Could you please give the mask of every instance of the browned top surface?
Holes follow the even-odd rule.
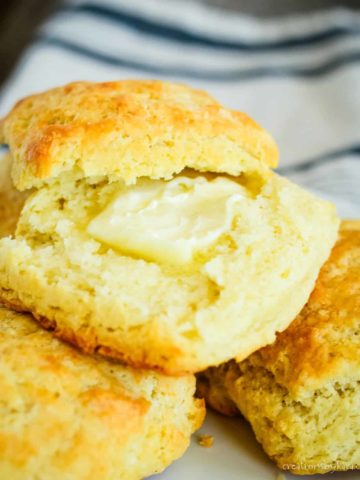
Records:
[[[76,169],[81,176],[111,176],[131,182],[141,175],[156,178],[166,178],[188,167],[203,171],[224,172],[237,175],[244,171],[259,170],[266,166],[276,166],[278,158],[277,147],[270,135],[245,114],[226,109],[205,92],[182,85],[157,81],[129,80],[115,82],[99,83],[77,82],[26,98],[18,102],[1,123],[1,140],[9,145],[14,158],[13,176],[16,186],[21,189],[36,186],[42,181],[66,171]]]

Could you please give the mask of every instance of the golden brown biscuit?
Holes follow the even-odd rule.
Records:
[[[297,474],[323,473],[335,470],[360,469],[360,373],[359,350],[360,326],[360,221],[343,222],[339,239],[328,261],[322,268],[314,290],[307,304],[288,329],[278,335],[275,343],[260,350],[241,363],[232,361],[216,369],[209,369],[200,380],[199,389],[212,407],[226,414],[233,414],[239,409],[250,422],[259,441],[269,456],[282,468]]]
[[[193,376],[177,378],[165,377],[156,373],[138,371],[95,357],[87,356],[54,338],[50,333],[42,330],[30,316],[12,312],[0,306],[0,479],[5,480],[64,480],[105,480],[114,479],[139,480],[149,475],[160,472],[174,460],[183,454],[188,445],[191,433],[201,425],[204,415],[203,400],[194,399],[195,380]]]
[[[27,192],[20,192],[14,188],[10,175],[11,163],[11,157],[7,152],[2,155],[0,153],[0,238],[6,236],[13,234],[15,231],[17,221],[25,200],[28,196]]]
[[[21,102],[4,121],[3,129],[15,160],[14,174],[20,188],[35,185],[36,190],[27,201],[18,224],[16,238],[0,241],[0,296],[8,305],[32,312],[45,326],[50,326],[58,336],[74,343],[89,352],[98,351],[138,367],[155,368],[170,374],[199,371],[234,357],[244,358],[258,348],[273,341],[275,332],[283,330],[302,308],[312,288],[321,265],[325,261],[336,238],[338,222],[333,206],[309,194],[285,179],[275,174],[265,165],[273,163],[272,142],[262,130],[244,117],[224,109],[206,95],[183,86],[154,82],[131,81],[106,84],[75,84],[51,91]],[[46,133],[50,127],[59,132],[48,149]],[[247,147],[252,153],[244,157],[243,147],[250,135],[253,140]],[[192,167],[170,178],[185,166]],[[133,186],[124,183],[136,180]]]
[[[187,167],[200,171],[222,172],[237,176],[245,171],[263,170],[264,165],[276,166],[278,159],[277,146],[269,134],[244,113],[227,110],[208,94],[183,85],[159,81],[129,80],[125,81],[101,83],[80,82],[67,85],[21,100],[1,123],[2,141],[9,144],[15,160],[14,179],[16,185],[20,190],[36,186],[63,171],[77,169],[82,176],[106,176],[132,184],[140,176],[154,178],[169,178]]]

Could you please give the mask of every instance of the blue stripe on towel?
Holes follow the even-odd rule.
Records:
[[[106,53],[59,38],[51,36],[43,35],[38,38],[38,42],[44,45],[48,45],[78,54],[109,65],[127,68],[155,75],[159,75],[173,77],[179,77],[204,80],[209,81],[220,81],[227,82],[253,80],[260,79],[266,77],[319,77],[328,74],[345,66],[356,63],[360,61],[360,51],[354,51],[333,56],[330,60],[326,60],[322,63],[315,66],[305,67],[291,67],[271,65],[267,66],[243,69],[224,71],[212,71],[189,69],[178,67],[165,67],[157,65],[119,57]]]
[[[121,23],[139,32],[169,40],[193,45],[216,48],[235,50],[242,50],[255,52],[293,48],[315,45],[324,42],[341,37],[356,35],[360,35],[360,26],[356,24],[336,26],[329,27],[317,32],[307,33],[302,35],[290,36],[278,40],[258,41],[252,41],[244,39],[239,41],[215,38],[199,33],[187,30],[179,26],[167,25],[155,19],[148,19],[135,14],[106,6],[100,5],[83,3],[83,4],[63,8],[62,10],[74,13],[83,13],[101,17],[113,22]]]
[[[357,156],[360,161],[360,144],[358,144],[333,151],[308,160],[305,160],[295,165],[291,165],[283,167],[278,168],[277,171],[278,172],[285,175],[289,174],[302,172],[311,170],[321,165],[332,163],[340,161],[349,156]]]

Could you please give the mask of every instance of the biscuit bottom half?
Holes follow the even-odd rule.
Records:
[[[314,290],[307,304],[288,329],[278,335],[275,343],[256,352],[243,362],[232,361],[217,368],[209,369],[199,377],[198,388],[210,406],[227,415],[234,415],[240,411],[249,421],[257,438],[266,452],[281,468],[295,474],[309,474],[360,469],[360,366],[359,359],[360,337],[360,221],[343,222],[338,241],[328,261],[322,268]]]
[[[196,255],[192,264],[183,267],[164,262],[151,261],[114,249],[88,234],[89,223],[108,206],[121,189],[126,188],[120,180],[109,182],[109,178],[77,179],[71,171],[51,180],[30,196],[26,202],[17,226],[15,237],[0,240],[0,298],[11,307],[30,312],[46,327],[54,330],[56,335],[77,345],[87,352],[97,352],[120,359],[133,366],[158,369],[169,374],[180,374],[202,370],[235,357],[242,359],[258,348],[272,342],[276,331],[282,331],[300,311],[311,291],[320,268],[327,258],[336,238],[338,223],[333,207],[328,203],[318,199],[285,179],[271,173],[268,179],[256,182],[247,178],[233,176],[233,181],[240,182],[244,193],[241,200],[234,205],[232,225],[209,246]]]
[[[193,376],[173,378],[152,372],[136,371],[103,359],[85,355],[56,339],[48,332],[42,330],[30,316],[13,312],[0,306],[0,478],[10,480],[34,480],[41,479],[64,480],[104,480],[115,479],[138,480],[161,471],[183,454],[188,445],[191,433],[201,425],[205,412],[202,400],[194,399],[195,381]]]

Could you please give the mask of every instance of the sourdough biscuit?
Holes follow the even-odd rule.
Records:
[[[266,133],[242,115],[226,110],[205,94],[177,85],[140,81],[109,84],[75,84],[25,100],[3,121],[3,131],[15,158],[13,173],[19,187],[35,186],[36,190],[27,201],[17,227],[16,238],[0,241],[0,296],[8,305],[32,312],[43,324],[52,328],[59,337],[69,340],[85,350],[118,358],[134,366],[158,369],[170,374],[199,371],[234,357],[244,358],[258,348],[273,341],[276,331],[282,331],[302,308],[313,286],[319,270],[335,241],[338,223],[333,207],[273,173],[265,164],[274,164],[275,147]],[[48,143],[48,125],[62,132]],[[128,148],[123,147],[118,137],[123,130]],[[111,117],[111,129],[102,124]]]
[[[307,304],[288,329],[278,335],[275,343],[260,350],[241,363],[231,362],[218,368],[208,370],[199,380],[199,389],[209,404],[219,411],[229,415],[234,414],[239,409],[250,422],[259,441],[269,456],[283,469],[287,469],[296,474],[324,473],[335,470],[360,469],[360,365],[359,361],[360,315],[360,221],[343,222],[339,239],[328,261],[322,268],[314,290]]]
[[[13,312],[0,306],[0,478],[10,480],[64,480],[105,480],[114,479],[139,480],[149,475],[160,472],[174,460],[183,454],[188,445],[191,433],[201,425],[204,415],[203,401],[194,398],[195,381],[193,376],[177,378],[166,377],[156,373],[137,371],[99,358],[87,356],[54,338],[50,333],[38,327],[30,316]]]
[[[4,153],[2,156],[0,153],[0,238],[6,236],[13,234],[15,231],[17,221],[25,200],[28,196],[27,192],[20,192],[14,188],[10,175],[11,163],[11,159],[10,154]]]

